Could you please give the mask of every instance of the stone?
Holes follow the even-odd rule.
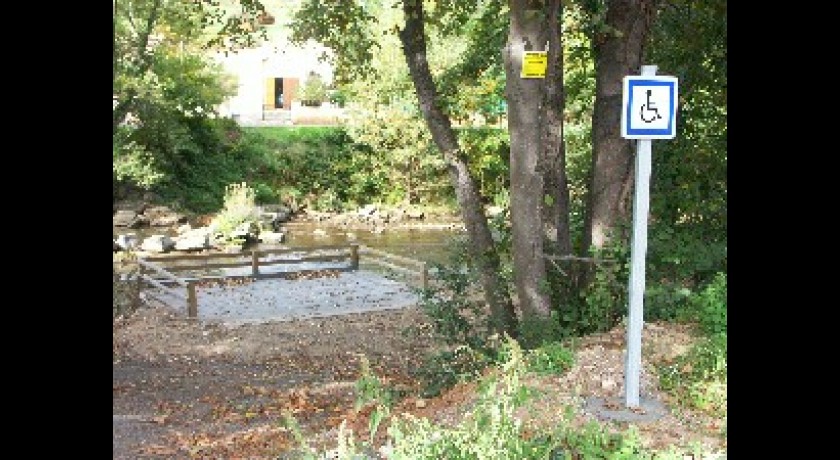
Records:
[[[165,235],[152,235],[144,239],[140,249],[144,251],[161,253],[166,252],[173,248],[175,245],[174,241],[169,237]]]
[[[127,227],[134,221],[137,216],[136,212],[132,210],[117,210],[113,216],[113,226],[122,227]]]
[[[285,239],[285,234],[281,232],[261,232],[259,236],[260,242],[267,244],[276,244],[283,243]]]
[[[211,246],[209,233],[203,232],[196,232],[192,231],[180,236],[181,237],[176,238],[174,245],[174,249],[178,251],[197,251],[206,249]]]
[[[124,234],[118,235],[117,239],[115,240],[115,244],[122,250],[129,251],[134,249],[138,246],[139,240],[138,236],[133,233]]]

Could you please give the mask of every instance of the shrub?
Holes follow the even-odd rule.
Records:
[[[558,374],[562,374],[572,367],[574,363],[574,352],[559,342],[549,342],[540,347],[530,351],[527,356],[528,370],[541,375]]]
[[[702,410],[716,416],[725,415],[727,406],[727,337],[725,332],[707,337],[700,341],[685,355],[681,356],[672,364],[663,366],[659,369],[659,378],[662,388],[675,396],[681,405]]]
[[[299,90],[299,95],[302,105],[319,107],[327,98],[327,87],[320,75],[314,72],[311,72],[304,81]]]
[[[421,290],[419,304],[431,320],[435,337],[448,347],[444,350],[429,357],[419,373],[425,384],[425,395],[433,395],[465,378],[473,378],[478,372],[499,359],[499,337],[496,335],[492,317],[481,300],[478,282],[463,242],[459,240],[452,240],[450,247],[450,260],[445,264],[433,264],[437,283],[431,287]]]
[[[697,318],[703,331],[707,334],[713,335],[718,334],[725,334],[727,331],[727,277],[726,273],[718,273],[713,279],[697,297],[694,301],[697,311]]]
[[[263,204],[272,203],[277,203],[278,198],[277,192],[268,185],[264,183],[260,182],[253,183],[253,186],[255,203]]]
[[[223,208],[212,220],[210,226],[216,234],[216,240],[224,244],[243,244],[244,240],[236,232],[244,225],[248,225],[250,231],[259,232],[259,216],[255,201],[255,191],[244,183],[230,184],[226,189]]]
[[[492,372],[479,380],[477,401],[456,426],[449,427],[438,425],[426,418],[402,415],[393,419],[387,431],[389,438],[382,450],[387,450],[387,458],[395,460],[503,460],[570,459],[650,460],[683,459],[682,455],[673,449],[660,453],[644,450],[637,432],[633,427],[623,432],[592,421],[580,429],[570,423],[575,414],[571,407],[565,408],[566,419],[558,428],[526,434],[516,411],[527,404],[533,394],[521,381],[527,366],[526,354],[513,339],[508,339],[503,346],[507,359]],[[358,443],[342,422],[332,458],[343,460],[368,459],[374,447],[368,442]],[[306,459],[324,458],[310,452]]]

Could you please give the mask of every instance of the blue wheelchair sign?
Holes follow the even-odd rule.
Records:
[[[628,139],[670,139],[675,137],[676,114],[678,91],[677,77],[667,76],[648,76],[625,76],[623,82],[623,99],[621,119],[621,137]]]

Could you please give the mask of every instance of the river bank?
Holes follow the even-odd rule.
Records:
[[[448,261],[452,241],[466,234],[462,221],[450,211],[417,211],[412,214],[405,212],[398,213],[390,211],[377,213],[378,217],[370,219],[370,213],[351,212],[339,213],[320,213],[304,212],[293,215],[276,229],[282,234],[281,243],[258,244],[250,245],[249,249],[268,248],[310,248],[315,246],[358,244],[429,263],[443,263]],[[186,225],[192,228],[207,226],[213,219],[213,215],[191,216],[185,223],[178,222],[165,226],[144,226],[137,228],[114,225],[113,236],[115,240],[122,235],[135,237],[139,241],[157,235],[176,238]],[[211,248],[202,252],[219,252]],[[122,207],[132,207],[128,203]]]

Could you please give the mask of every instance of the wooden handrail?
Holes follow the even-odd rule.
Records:
[[[397,261],[410,264],[414,264],[421,267],[426,264],[422,261],[417,260],[406,257],[393,254],[365,246],[362,246],[361,249],[362,254],[366,253],[376,255],[387,259],[391,259]]]
[[[361,253],[380,257],[386,260],[380,260],[372,257],[370,261],[385,267],[391,270],[403,273],[412,274],[421,278],[421,284],[424,289],[428,287],[429,278],[428,267],[426,262],[402,256],[371,248],[367,246],[361,246]],[[388,261],[400,262],[406,264],[414,265],[418,268],[412,269],[394,264]]]
[[[182,286],[187,288],[187,283],[171,273],[166,270],[155,265],[143,259],[137,259],[137,263],[142,267],[150,270],[169,280],[173,281]]]
[[[168,293],[186,301],[187,307],[188,317],[193,318],[197,318],[197,299],[195,282],[182,280],[168,271],[148,261],[138,258],[137,262],[140,269],[138,277],[141,282],[145,281],[163,290]],[[170,288],[162,283],[147,275],[143,274],[143,269],[151,270],[169,281],[173,281],[180,286],[185,287],[187,291],[186,296],[177,290]]]
[[[188,317],[197,318],[197,306],[196,284],[202,277],[188,279],[176,276],[171,271],[216,269],[220,268],[251,267],[251,274],[254,278],[275,277],[271,274],[260,273],[260,267],[284,264],[295,264],[307,262],[326,262],[349,261],[349,270],[358,270],[360,253],[371,255],[370,261],[394,271],[421,277],[423,288],[428,286],[428,270],[425,262],[352,243],[348,245],[327,245],[303,249],[295,248],[256,250],[238,253],[200,254],[158,255],[138,258],[137,262],[141,269],[138,281],[147,283],[187,302]],[[304,253],[304,255],[290,259],[277,259],[263,260],[265,256],[287,254]],[[200,261],[204,263],[182,265],[169,265],[170,262]],[[186,289],[186,293],[168,286],[165,282],[173,282]],[[164,279],[157,279],[142,273],[143,268],[152,272]],[[217,263],[208,263],[213,260],[229,260],[240,259],[236,261]],[[391,262],[412,265],[417,268],[401,266]],[[160,267],[158,263],[167,263],[166,268]],[[341,251],[336,254],[324,254],[331,251]]]

